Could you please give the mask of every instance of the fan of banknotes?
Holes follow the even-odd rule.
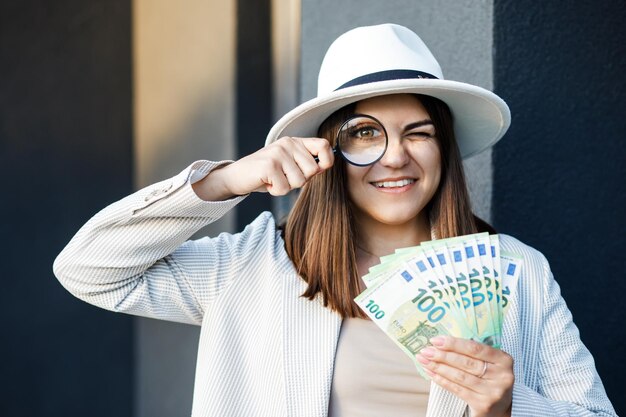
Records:
[[[497,348],[501,346],[502,324],[508,308],[511,292],[515,290],[522,266],[522,257],[516,254],[500,251],[499,236],[479,233],[452,238],[425,242],[419,246],[399,249],[393,254],[381,258],[381,263],[371,268],[363,278],[367,289],[354,300],[360,307],[413,361],[421,375],[428,379],[420,363],[416,360],[415,355],[429,344],[429,338],[444,334],[478,341]]]

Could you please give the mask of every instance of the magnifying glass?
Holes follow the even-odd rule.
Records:
[[[356,114],[345,121],[339,128],[336,139],[336,144],[332,151],[335,153],[339,152],[342,157],[349,163],[356,166],[368,166],[374,164],[383,157],[388,145],[388,140],[387,133],[382,123],[375,118],[368,115]],[[318,161],[317,156],[314,160]]]

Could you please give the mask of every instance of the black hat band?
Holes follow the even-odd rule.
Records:
[[[414,70],[387,70],[364,75],[356,78],[345,83],[333,91],[335,91],[349,87],[376,82],[401,79],[439,79],[435,76],[425,72]]]

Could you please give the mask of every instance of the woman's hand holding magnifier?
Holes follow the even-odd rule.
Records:
[[[208,201],[217,201],[252,192],[268,192],[273,195],[279,196],[301,187],[315,175],[331,167],[334,162],[334,152],[351,164],[362,167],[372,165],[382,158],[387,148],[388,138],[385,128],[375,117],[355,113],[338,128],[334,149],[326,139],[311,138],[283,137],[264,148],[233,163],[215,170],[202,180],[192,186],[199,197]]]
[[[269,145],[237,161],[222,167],[213,171],[202,180],[192,185],[194,190],[199,197],[207,201],[218,201],[253,192],[267,192],[276,196],[284,195],[294,189],[301,187],[314,176],[331,167],[335,161],[332,149],[328,140],[319,138],[306,138],[284,137]]]

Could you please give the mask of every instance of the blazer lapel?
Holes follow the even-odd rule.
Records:
[[[516,379],[520,376],[524,374],[524,362],[519,358],[523,358],[525,353],[530,355],[530,357],[534,357],[533,345],[529,345],[526,352],[522,352],[522,349],[519,337],[520,331],[520,325],[525,318],[522,313],[536,307],[524,305],[524,309],[520,307],[522,303],[521,293],[527,290],[525,285],[521,282],[524,278],[524,273],[523,271],[516,289],[512,292],[512,296],[509,300],[510,304],[506,316],[504,317],[502,333],[502,350],[506,352],[513,357],[517,358],[514,362],[514,372]]]
[[[431,382],[426,417],[460,417],[466,414],[467,404],[462,400],[440,386],[433,382]]]
[[[518,331],[518,325],[520,318],[519,303],[518,298],[519,284],[509,299],[509,305],[507,313],[505,317],[503,317],[502,336],[502,350],[510,354],[515,353],[511,351],[518,345],[516,338]]]
[[[340,316],[323,306],[319,298],[311,301],[301,296],[307,285],[295,273],[285,277],[283,288],[283,332],[285,387],[287,417],[306,416],[315,417],[326,417],[328,409],[336,348],[341,324]]]

